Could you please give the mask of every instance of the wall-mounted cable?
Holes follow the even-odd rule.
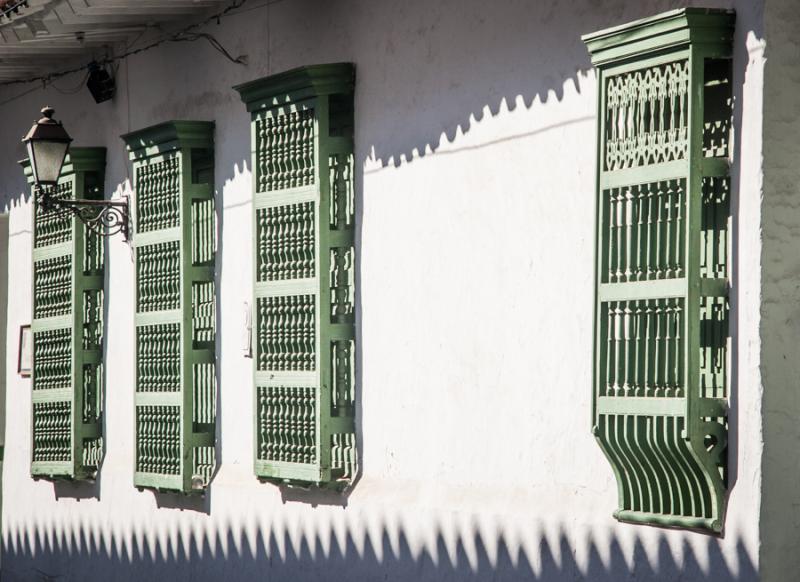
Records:
[[[198,29],[212,22],[219,22],[232,11],[243,6],[249,0],[234,0],[223,9],[207,17],[201,21],[190,25],[174,33],[136,49],[128,50],[119,54],[111,54],[101,59],[93,59],[90,63],[68,69],[22,79],[0,82],[0,86],[5,86],[41,82],[46,85],[59,78],[88,69],[90,65],[95,64],[101,67],[114,64],[129,57],[152,49],[169,42],[191,42],[204,38],[211,44],[213,48],[222,54],[233,63],[245,65],[247,61],[246,56],[233,57],[214,36],[209,33],[194,32]]]

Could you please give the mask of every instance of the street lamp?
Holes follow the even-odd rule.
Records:
[[[72,139],[61,123],[53,119],[54,108],[46,107],[41,110],[43,117],[34,123],[27,135],[22,140],[26,145],[31,166],[34,185],[40,208],[45,212],[70,211],[92,231],[103,236],[110,236],[117,233],[122,233],[124,240],[128,242],[130,234],[130,218],[128,197],[118,201],[54,198],[53,194]]]

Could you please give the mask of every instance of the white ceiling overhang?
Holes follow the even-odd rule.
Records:
[[[104,52],[114,44],[129,41],[141,34],[146,28],[185,21],[190,23],[221,4],[223,0],[0,0],[0,82],[17,81],[50,74],[83,57],[88,60],[96,56],[104,56]]]

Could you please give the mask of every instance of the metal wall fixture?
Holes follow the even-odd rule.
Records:
[[[623,521],[723,531],[727,489],[729,275],[730,271],[730,176],[732,99],[731,56],[735,14],[729,11],[686,8],[584,36],[598,75],[598,133],[595,340],[593,408],[593,432],[613,468],[618,485],[619,507],[614,516]]]
[[[122,200],[86,199],[56,196],[56,189],[60,173],[72,139],[61,123],[53,119],[54,109],[50,107],[44,107],[41,111],[43,117],[36,121],[22,141],[26,144],[31,168],[32,182],[39,209],[42,213],[71,212],[92,231],[102,236],[111,236],[121,232],[125,241],[130,241],[130,217],[128,196],[124,196]]]

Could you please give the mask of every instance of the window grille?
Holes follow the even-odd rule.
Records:
[[[732,107],[731,50],[735,14],[727,11],[687,8],[584,36],[597,71],[599,98],[595,336],[593,432],[616,473],[620,505],[614,516],[624,521],[722,531],[726,504],[729,358],[730,190],[729,166]]]
[[[354,70],[351,64],[331,64],[301,68],[236,87],[251,114],[252,158],[254,193],[254,339],[255,474],[260,478],[277,482],[311,484],[334,488],[344,488],[356,474],[355,409],[355,216],[353,178],[353,98]]]
[[[102,417],[103,409],[103,316],[104,246],[102,238],[84,227],[83,223],[66,212],[43,212],[33,195],[33,294],[32,453],[31,474],[35,479],[94,479],[103,455]],[[56,189],[55,198],[102,199],[106,153],[105,148],[71,148],[62,170]],[[29,183],[33,184],[30,163],[26,159],[22,163]]]
[[[134,181],[136,302],[135,321],[135,416],[136,438],[134,483],[137,487],[186,493],[205,492],[215,468],[216,378],[215,346],[216,334],[215,269],[216,231],[213,168],[213,122],[173,121],[124,135],[133,168]]]

